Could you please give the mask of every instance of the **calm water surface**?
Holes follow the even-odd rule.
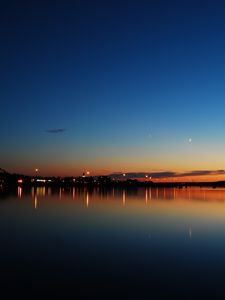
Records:
[[[107,299],[110,295],[116,298],[157,299],[178,298],[196,299],[208,297],[220,298],[225,296],[225,189],[153,189],[147,188],[127,189],[55,189],[40,187],[26,190],[19,187],[15,192],[0,194],[0,258],[1,294],[26,296],[30,299],[48,297],[62,297],[74,299]]]

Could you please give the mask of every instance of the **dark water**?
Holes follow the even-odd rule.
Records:
[[[119,189],[53,189],[41,187],[35,189],[25,190],[19,187],[17,191],[0,195],[0,294],[9,296],[13,294],[31,299],[55,298],[76,299],[106,299],[110,297],[126,299],[199,299],[207,297],[217,299],[225,297],[225,190],[187,189],[147,189],[143,188],[123,190]]]

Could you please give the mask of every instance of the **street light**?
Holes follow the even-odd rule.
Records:
[[[37,167],[35,170],[36,178],[39,170]]]

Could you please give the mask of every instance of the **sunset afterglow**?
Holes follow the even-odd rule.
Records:
[[[225,142],[224,101],[225,97],[224,78],[225,74],[224,63],[225,42],[224,37],[224,4],[220,0],[217,5],[212,1],[173,1],[167,2],[161,1],[130,1],[128,6],[123,2],[115,4],[111,1],[98,1],[93,4],[80,1],[51,4],[50,0],[42,4],[32,1],[26,6],[4,6],[1,11],[2,36],[1,59],[2,86],[1,91],[1,117],[0,146],[1,167],[9,172],[45,176],[78,176],[88,171],[92,175],[137,172],[171,172],[182,173],[209,170],[213,171],[225,169]],[[209,176],[199,177],[187,177],[183,180],[212,180]],[[224,180],[223,175],[211,177],[214,180]]]

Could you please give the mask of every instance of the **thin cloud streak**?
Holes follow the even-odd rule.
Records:
[[[54,134],[61,133],[65,132],[67,130],[64,128],[56,128],[54,129],[49,129],[45,130],[45,132]]]
[[[198,171],[185,172],[187,173],[178,174],[179,177],[188,176],[198,176],[213,175],[221,175],[225,174],[225,170],[196,170]]]
[[[143,178],[147,175],[148,177],[157,178],[170,178],[175,177],[177,178],[181,177],[198,176],[217,175],[221,175],[225,174],[225,170],[195,170],[189,172],[179,173],[171,171],[157,172],[148,172],[150,173],[144,172],[136,172],[138,173],[132,172],[126,173],[126,178],[137,178],[135,179]],[[120,178],[124,177],[122,173],[113,173],[109,176],[116,178]]]

